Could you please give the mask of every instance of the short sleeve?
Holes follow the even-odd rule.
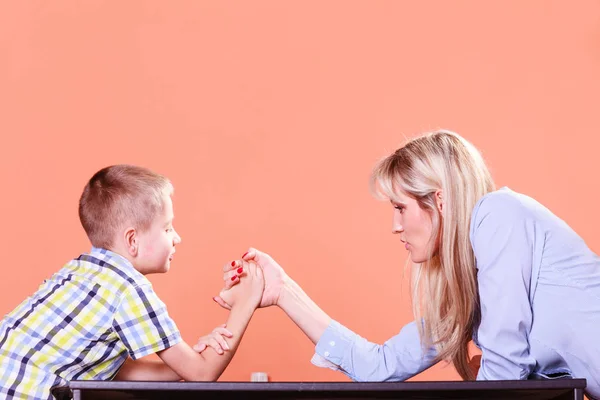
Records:
[[[132,286],[123,294],[121,302],[116,311],[113,323],[113,327],[127,349],[131,358],[136,359],[166,349],[180,342],[181,335],[174,321],[170,318],[165,304],[158,298],[151,285]]]

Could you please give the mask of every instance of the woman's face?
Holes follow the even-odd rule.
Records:
[[[401,190],[397,190],[395,199],[390,201],[394,207],[393,222],[393,234],[400,234],[400,240],[404,243],[405,247],[410,253],[411,260],[415,263],[421,263],[427,261],[430,255],[435,255],[437,252],[437,244],[434,244],[435,248],[430,252],[430,240],[432,235],[433,225],[431,213],[420,207],[416,199]]]

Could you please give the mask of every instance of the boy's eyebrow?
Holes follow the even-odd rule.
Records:
[[[406,206],[406,203],[398,201],[393,201],[395,200],[390,199],[390,203],[393,205],[397,205]]]

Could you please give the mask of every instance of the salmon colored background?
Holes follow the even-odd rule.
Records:
[[[596,0],[564,1],[198,1],[11,1],[0,1],[0,180],[2,187],[0,314],[6,314],[69,259],[90,248],[77,216],[77,202],[85,182],[100,168],[117,163],[140,164],[170,177],[175,185],[176,226],[183,239],[169,274],[150,277],[189,344],[225,320],[227,313],[210,300],[221,288],[221,266],[253,246],[271,253],[329,315],[373,341],[383,342],[411,320],[408,274],[403,273],[406,252],[391,231],[392,207],[371,197],[367,179],[375,162],[402,144],[403,139],[439,127],[456,130],[481,149],[498,183],[536,197],[576,229],[595,251],[600,251],[599,218],[598,142],[600,78],[600,2]],[[220,380],[249,380],[252,371],[267,371],[273,381],[348,380],[344,375],[312,366],[313,345],[279,309],[258,310],[237,354]],[[453,368],[438,365],[415,379],[458,379]]]

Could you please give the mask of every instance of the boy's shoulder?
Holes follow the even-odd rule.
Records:
[[[116,293],[123,293],[127,287],[137,287],[151,285],[149,281],[145,276],[135,269],[131,263],[125,258],[109,250],[101,248],[92,248],[89,252],[83,253],[70,261],[63,267],[61,275],[77,275],[79,279],[88,280],[99,284],[112,286]]]

